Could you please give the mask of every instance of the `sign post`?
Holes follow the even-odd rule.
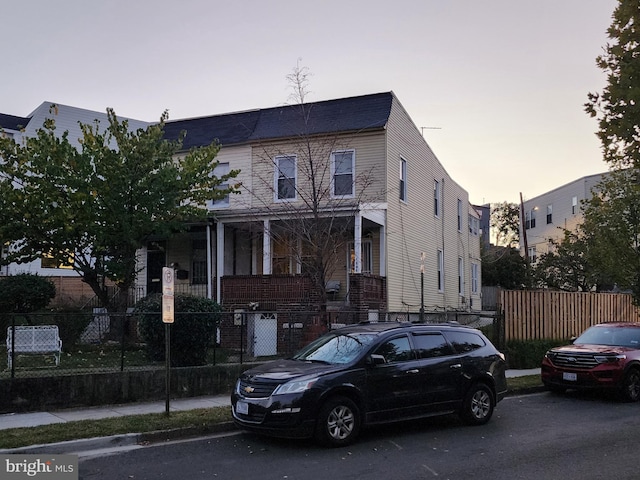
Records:
[[[165,353],[166,377],[165,386],[166,390],[165,413],[169,416],[170,408],[170,378],[171,372],[170,368],[171,364],[170,359],[170,326],[174,321],[175,313],[174,304],[174,272],[173,268],[167,267],[163,267],[162,272],[162,320],[165,325]]]

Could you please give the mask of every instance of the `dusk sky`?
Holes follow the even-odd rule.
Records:
[[[423,126],[426,140],[453,179],[469,192],[471,203],[519,201],[520,191],[526,200],[584,176],[607,171],[595,133],[598,123],[583,112],[588,92],[601,91],[607,79],[594,63],[608,41],[606,33],[617,0],[398,0],[394,2],[375,0],[236,0],[103,0],[22,0],[2,9],[0,28],[3,56],[0,95],[0,113],[26,117],[45,100],[101,112],[112,106],[119,115],[154,122],[168,108],[171,120],[288,104],[290,91],[286,78],[299,60],[311,72],[309,102],[388,91],[394,92],[419,129]]]

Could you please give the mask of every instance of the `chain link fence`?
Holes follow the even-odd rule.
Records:
[[[496,337],[501,328],[496,328],[498,318],[488,314],[449,311],[433,312],[371,312],[363,319],[361,313],[347,311],[329,312],[284,311],[272,312],[251,311],[190,313],[188,319],[177,312],[174,324],[163,324],[160,313],[139,313],[114,314],[98,307],[88,312],[61,312],[41,314],[6,314],[0,317],[0,378],[67,375],[165,368],[165,333],[169,328],[171,343],[171,366],[184,366],[258,362],[289,356],[327,331],[364,320],[374,322],[390,321],[439,323],[454,322],[488,330],[490,338],[498,345]]]

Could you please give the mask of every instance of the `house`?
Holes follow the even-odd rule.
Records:
[[[522,203],[522,216],[524,217],[520,223],[520,251],[522,256],[527,256],[533,264],[540,256],[548,252],[554,241],[561,241],[564,237],[564,230],[574,231],[582,221],[581,202],[592,198],[592,190],[604,179],[606,172],[583,177],[535,197]]]
[[[20,141],[37,135],[38,130],[42,128],[46,119],[54,119],[56,126],[56,135],[60,136],[67,130],[69,142],[77,148],[81,148],[79,140],[83,135],[79,124],[93,124],[97,122],[106,129],[109,124],[106,112],[99,112],[46,101],[39,106],[27,117],[18,117],[0,113],[0,125],[5,135],[11,135],[15,141]],[[55,301],[64,302],[70,299],[84,299],[93,297],[93,292],[80,278],[70,265],[59,265],[52,263],[52,259],[45,257],[32,262],[23,264],[11,264],[0,268],[0,275],[13,275],[21,273],[31,273],[49,278],[56,286],[58,294]],[[130,129],[146,128],[150,123],[127,118]]]
[[[184,151],[216,141],[221,144],[217,174],[239,169],[240,193],[210,202],[208,221],[195,223],[182,235],[150,241],[141,254],[138,287],[143,294],[160,291],[162,266],[173,265],[176,271],[176,290],[216,298],[228,311],[251,310],[274,312],[284,308],[306,310],[322,302],[329,310],[356,310],[363,318],[383,312],[409,312],[445,310],[467,311],[480,309],[481,275],[479,214],[469,202],[468,193],[449,176],[393,92],[375,94],[172,121],[166,123],[165,136],[175,140],[184,131]],[[320,295],[313,287],[315,273],[309,268],[326,232],[333,236],[333,243],[323,248],[330,256],[320,277],[328,289]],[[310,236],[312,216],[327,229]]]

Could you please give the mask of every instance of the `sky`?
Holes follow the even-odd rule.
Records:
[[[453,180],[469,192],[470,202],[480,204],[529,199],[584,176],[607,171],[596,134],[597,121],[583,112],[588,93],[602,91],[607,78],[594,62],[609,40],[606,32],[618,0],[320,0],[102,0],[20,0],[1,10],[0,39],[4,51],[0,79],[0,113],[26,117],[44,101],[104,112],[110,106],[120,116],[155,122],[166,109],[173,120],[289,104],[291,91],[287,78],[297,64],[309,70],[308,101],[315,101],[393,91]]]

